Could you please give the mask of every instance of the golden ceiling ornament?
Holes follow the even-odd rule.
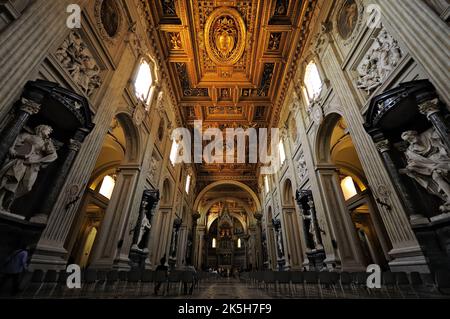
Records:
[[[244,52],[246,44],[246,28],[244,20],[238,11],[229,7],[220,7],[211,13],[205,25],[205,30],[204,34],[205,38],[205,45],[208,55],[213,62],[219,65],[233,65],[237,63],[242,56]]]

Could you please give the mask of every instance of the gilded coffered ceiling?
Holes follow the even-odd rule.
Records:
[[[312,10],[315,5],[316,0],[206,0],[202,1],[186,0],[149,0],[147,4],[155,27],[154,31],[167,69],[174,95],[185,124],[191,126],[194,120],[202,120],[205,127],[267,127],[276,126],[286,90],[297,63],[307,32]],[[227,175],[232,171],[242,177],[255,176],[254,167],[234,167],[219,165],[207,168],[208,177]]]

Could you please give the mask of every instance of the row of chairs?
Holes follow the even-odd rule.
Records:
[[[149,270],[141,271],[120,271],[114,270],[108,271],[96,270],[92,269],[90,270],[82,271],[81,280],[81,288],[69,288],[67,284],[68,275],[66,271],[61,271],[49,270],[45,272],[41,270],[36,270],[31,274],[31,278],[23,291],[19,296],[23,298],[132,298],[148,296],[153,294],[156,286],[160,286],[159,291],[161,295],[168,296],[181,295],[184,285],[199,288],[197,277],[193,272],[175,270],[168,273],[164,271],[153,271]]]
[[[296,298],[414,298],[422,298],[435,297],[447,293],[450,288],[450,272],[437,272],[435,275],[435,284],[430,286],[424,281],[419,273],[415,272],[408,275],[404,272],[382,272],[381,288],[368,288],[367,283],[368,273],[364,272],[358,272],[354,273],[344,272],[340,273],[334,272],[288,272],[258,271],[256,272],[241,274],[241,279],[251,287],[257,289],[262,292],[271,294],[275,296],[282,296]]]

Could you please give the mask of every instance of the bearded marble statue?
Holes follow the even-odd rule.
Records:
[[[23,133],[18,136],[10,150],[9,158],[0,170],[0,210],[8,211],[15,199],[22,197],[31,191],[37,179],[40,170],[46,167],[58,158],[55,146],[49,136],[53,131],[51,127],[46,125],[41,125],[35,128],[35,134]]]
[[[415,180],[430,193],[440,198],[445,202],[439,209],[445,213],[450,212],[450,185],[449,181],[450,163],[450,158],[440,138],[434,130],[430,130],[420,135],[415,131],[406,131],[401,136],[409,145],[405,153],[407,160],[407,164],[406,168],[400,170],[401,173],[407,175]]]

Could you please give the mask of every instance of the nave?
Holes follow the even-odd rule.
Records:
[[[411,298],[441,297],[437,290],[448,288],[450,274],[450,93],[449,66],[450,2],[437,0],[0,0],[0,288],[19,298],[184,298],[184,284],[196,283],[192,298]],[[364,277],[371,266],[383,273],[381,290],[368,290]],[[68,268],[80,270],[82,289],[69,289],[65,282]],[[185,271],[197,269],[197,280]]]

